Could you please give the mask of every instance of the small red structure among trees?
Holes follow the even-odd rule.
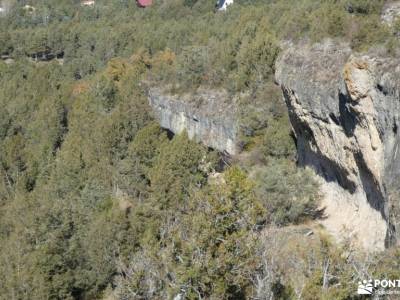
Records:
[[[152,5],[152,0],[136,0],[138,6],[141,7],[147,7]]]

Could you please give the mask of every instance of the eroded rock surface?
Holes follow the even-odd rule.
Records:
[[[383,250],[389,243],[393,242],[394,229],[390,220],[389,199],[392,192],[399,190],[400,158],[398,153],[399,137],[400,87],[399,83],[400,67],[398,59],[381,57],[375,54],[355,55],[346,44],[339,44],[328,41],[314,46],[292,46],[284,51],[277,63],[276,78],[282,88],[297,141],[299,163],[314,168],[320,177],[324,199],[322,204],[325,208],[326,219],[320,221],[330,232],[340,240],[347,240],[369,251]]]
[[[185,130],[187,131],[189,138],[194,139],[214,149],[233,155],[237,154],[239,150],[237,136],[237,131],[236,107],[225,91],[205,90],[198,90],[197,92],[183,95],[173,95],[160,89],[152,88],[149,92],[149,101],[152,108],[162,127],[167,129],[175,133],[180,133]]]
[[[381,16],[382,21],[390,26],[393,25],[397,18],[400,17],[400,1],[389,1],[384,5],[383,10]]]

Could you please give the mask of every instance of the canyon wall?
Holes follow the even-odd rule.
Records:
[[[400,140],[400,134],[398,130],[400,114],[400,59],[386,56],[383,51],[377,50],[362,54],[354,53],[347,44],[329,41],[313,45],[304,44],[300,45],[286,44],[276,64],[276,81],[281,86],[296,140],[298,152],[298,161],[300,165],[313,168],[319,179],[323,196],[321,206],[324,210],[324,216],[319,222],[337,239],[368,251],[379,251],[396,242],[396,229],[400,214],[399,204],[400,186],[400,155],[398,151]],[[176,95],[159,88],[150,88],[149,93],[149,102],[161,126],[175,133],[187,131],[189,137],[219,151],[234,155],[240,151],[238,132],[237,107],[234,100],[224,91],[218,90],[200,89],[194,92]]]
[[[398,192],[400,184],[400,155],[398,151],[399,141],[400,85],[400,65],[398,59],[386,57],[378,53],[354,54],[348,45],[327,41],[313,46],[303,45],[290,45],[283,51],[276,65],[276,80],[281,86],[288,109],[291,122],[297,141],[299,164],[313,168],[319,176],[323,195],[322,205],[325,210],[325,217],[321,221],[328,231],[341,241],[347,241],[369,251],[380,251],[394,241],[394,227],[390,219],[390,208],[397,205],[390,196]]]

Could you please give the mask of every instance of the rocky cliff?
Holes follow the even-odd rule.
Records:
[[[289,46],[281,55],[277,63],[276,80],[281,85],[292,125],[297,141],[299,164],[313,168],[320,178],[324,199],[322,204],[325,208],[325,219],[320,221],[330,232],[340,240],[347,240],[369,251],[381,250],[394,241],[394,228],[391,218],[390,208],[397,205],[394,196],[400,187],[400,155],[398,151],[400,137],[398,132],[400,107],[400,65],[398,59],[384,57],[379,53],[354,54],[346,44],[339,44],[328,41],[314,46]]]
[[[238,150],[237,130],[236,109],[233,101],[230,99],[225,91],[208,90],[202,89],[190,94],[178,95],[173,95],[161,89],[153,88],[149,92],[149,102],[161,126],[175,133],[180,133],[185,130],[187,131],[189,138],[194,139],[216,150],[227,153],[231,155],[237,154]]]

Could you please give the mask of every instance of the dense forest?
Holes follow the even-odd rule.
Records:
[[[394,247],[377,256],[362,257],[344,245],[339,246],[312,221],[318,217],[319,188],[311,170],[297,167],[295,144],[280,90],[274,83],[273,74],[281,43],[317,41],[327,38],[347,40],[356,52],[379,46],[390,55],[398,48],[400,22],[391,27],[381,24],[380,15],[384,0],[238,0],[225,12],[216,12],[214,0],[155,0],[153,6],[143,9],[132,0],[97,0],[94,6],[82,6],[79,0],[3,0],[8,10],[0,16],[0,196],[0,299],[336,299],[358,299],[354,292],[363,275],[400,278],[400,251]],[[185,133],[173,136],[158,126],[148,105],[147,90],[151,85],[168,86],[176,93],[194,90],[200,86],[226,89],[231,94],[243,94],[241,106],[243,153],[235,157],[228,157],[189,139]],[[311,230],[315,232],[311,239],[304,234]]]

